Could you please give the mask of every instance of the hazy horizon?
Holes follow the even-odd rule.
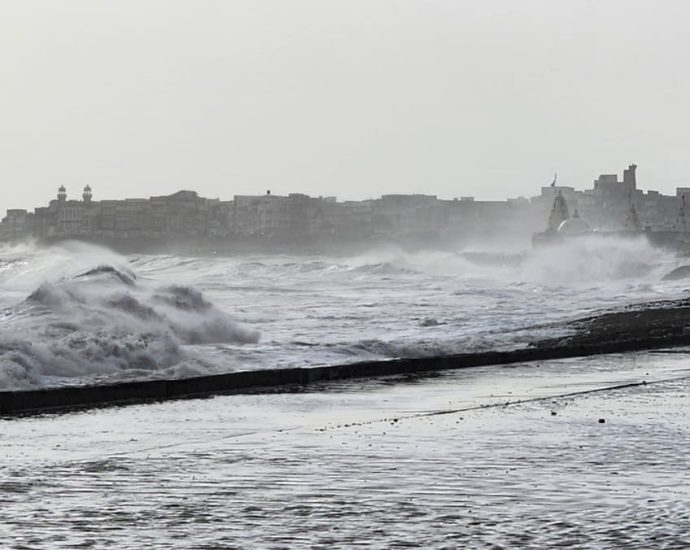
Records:
[[[96,200],[169,194],[185,188],[228,201],[235,194],[302,193],[360,200],[390,193],[426,193],[448,198],[470,195],[482,200],[534,195],[558,173],[559,184],[585,189],[599,173],[621,173],[629,163],[638,163],[638,186],[672,194],[676,186],[690,185],[690,133],[686,130],[690,77],[679,65],[690,49],[685,23],[689,10],[685,3],[617,0],[565,2],[495,0],[481,3],[445,0],[317,1],[202,2],[73,0],[63,3],[31,1],[1,3],[0,36],[1,97],[0,180],[5,191],[0,208],[32,208],[49,202],[63,184],[74,199],[90,183]]]

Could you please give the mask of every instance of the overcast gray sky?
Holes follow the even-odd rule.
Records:
[[[191,188],[206,196],[228,199],[237,194],[301,192],[358,199],[389,193],[427,193],[449,198],[468,194],[487,199],[536,194],[558,171],[560,184],[586,188],[597,174],[617,172],[636,161],[640,186],[672,193],[676,185],[690,185],[690,31],[690,3],[670,0],[519,0],[147,0],[0,0],[0,208],[38,206],[53,198],[60,183],[75,197],[88,182],[97,198],[143,197]]]

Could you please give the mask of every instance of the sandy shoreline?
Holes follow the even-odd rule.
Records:
[[[31,547],[172,547],[194,547],[323,548],[327,547],[542,548],[557,546],[608,548],[687,547],[688,507],[688,373],[685,353],[642,352],[633,354],[580,359],[441,372],[436,376],[338,382],[297,394],[269,393],[161,403],[2,420],[3,463],[0,467],[3,514],[0,541]],[[643,380],[648,384],[620,388]]]

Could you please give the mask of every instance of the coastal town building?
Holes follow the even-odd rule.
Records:
[[[0,236],[6,240],[17,240],[33,232],[33,215],[22,209],[12,209],[7,211],[6,215],[0,223]]]
[[[170,195],[118,200],[97,200],[91,185],[84,186],[80,199],[69,199],[66,187],[60,185],[55,199],[33,211],[17,209],[8,210],[0,225],[0,240],[13,241],[28,237],[46,240],[70,238],[127,242],[188,239],[223,241],[244,240],[271,240],[276,242],[326,240],[434,240],[466,242],[476,239],[528,238],[534,232],[544,231],[555,199],[561,195],[569,208],[598,229],[617,231],[633,226],[646,229],[686,231],[690,218],[686,203],[690,205],[690,187],[679,187],[671,197],[652,190],[645,192],[637,188],[637,165],[631,164],[624,170],[622,180],[616,174],[603,174],[595,179],[591,188],[583,190],[555,184],[542,187],[539,196],[501,201],[480,201],[470,197],[448,200],[433,195],[411,194],[388,194],[377,199],[338,202],[335,197],[312,197],[299,193],[276,195],[269,190],[260,195],[236,195],[230,201],[200,197],[195,191],[183,190]]]

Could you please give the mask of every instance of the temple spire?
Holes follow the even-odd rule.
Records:
[[[547,232],[556,232],[561,223],[569,219],[569,211],[567,203],[560,190],[559,190],[555,198],[548,221]]]

